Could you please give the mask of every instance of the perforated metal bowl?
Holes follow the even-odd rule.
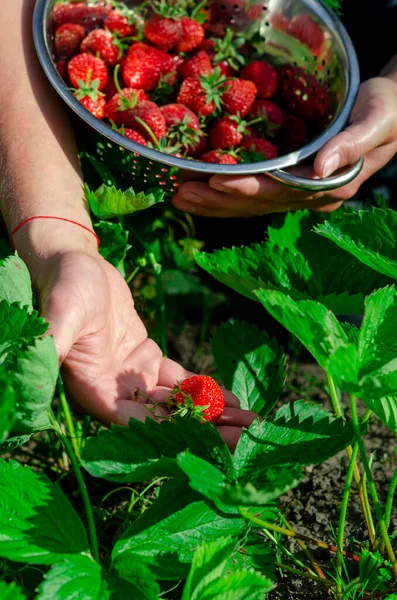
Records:
[[[335,189],[352,181],[362,169],[363,159],[339,175],[326,179],[307,179],[288,173],[285,169],[303,162],[310,158],[327,142],[343,129],[353,106],[359,87],[359,71],[357,59],[351,40],[339,19],[318,0],[260,0],[256,2],[246,2],[245,9],[240,0],[207,0],[211,11],[210,29],[215,36],[223,36],[227,28],[239,31],[256,31],[255,35],[260,41],[261,53],[264,59],[275,64],[292,63],[317,77],[328,88],[331,98],[333,119],[318,129],[316,137],[299,150],[272,160],[247,164],[229,165],[212,164],[175,157],[143,146],[130,141],[90,114],[75,98],[57,72],[54,49],[54,30],[50,14],[57,0],[37,0],[34,18],[34,38],[38,55],[47,77],[68,106],[98,135],[89,135],[92,145],[92,152],[126,180],[142,190],[155,184],[161,186],[170,194],[174,194],[181,180],[203,180],[215,174],[244,175],[263,173],[294,188],[319,191]],[[291,19],[302,14],[309,15],[323,30],[328,50],[327,57],[316,56],[313,51],[290,35],[280,30],[280,18]],[[126,0],[128,5],[135,6],[141,3]]]

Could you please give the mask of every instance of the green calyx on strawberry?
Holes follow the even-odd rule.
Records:
[[[202,422],[206,422],[215,423],[221,416],[225,407],[224,395],[221,389],[215,381],[210,376],[193,376],[176,385],[172,391],[167,403],[172,416],[181,416],[187,418],[194,418]]]
[[[247,135],[251,135],[251,131],[248,127],[262,120],[260,117],[249,122],[242,120],[239,115],[224,116],[214,124],[209,134],[209,138],[212,148],[216,149],[227,150],[235,146],[238,146],[243,141],[243,137]]]
[[[168,138],[179,146],[179,150],[182,150],[188,154],[192,151],[193,153],[201,141],[207,134],[201,129],[192,128],[190,117],[186,115],[181,122],[172,126],[168,133]]]
[[[203,89],[206,95],[207,101],[209,103],[213,102],[216,108],[220,110],[221,109],[222,97],[223,92],[227,90],[227,78],[223,75],[222,75],[221,71],[217,66],[212,73],[199,77],[202,89]]]
[[[78,81],[78,88],[74,88],[73,90],[75,97],[79,100],[87,96],[91,98],[95,103],[100,97],[104,97],[104,95],[99,89],[99,85],[100,83],[98,79],[91,82],[91,75],[90,73],[85,83],[81,80]]]
[[[213,40],[215,44],[214,49],[215,54],[213,60],[215,65],[224,61],[227,61],[231,68],[237,71],[243,66],[245,65],[246,61],[245,57],[237,51],[247,42],[241,34],[233,32],[231,29],[227,29],[224,38],[214,38]]]

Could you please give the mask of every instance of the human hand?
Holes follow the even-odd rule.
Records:
[[[50,331],[54,338],[62,368],[63,379],[68,395],[81,410],[90,414],[106,424],[115,423],[126,426],[130,418],[144,420],[152,415],[152,410],[162,412],[156,406],[166,400],[175,384],[192,375],[175,362],[163,357],[160,348],[147,337],[147,332],[135,309],[130,290],[119,272],[95,252],[69,250],[49,256],[34,265],[34,281],[40,304],[40,311],[51,324]],[[257,415],[248,411],[240,410],[238,400],[229,392],[225,392],[226,409],[218,422],[220,432],[226,443],[232,448],[237,444],[243,426],[248,427]],[[141,394],[137,400],[136,393],[138,388]]]
[[[181,210],[202,216],[217,217],[247,217],[307,208],[325,212],[329,212],[339,207],[344,201],[353,197],[363,182],[388,163],[397,151],[397,85],[393,80],[386,77],[379,77],[366,81],[361,87],[347,128],[324,146],[317,155],[313,167],[297,167],[291,172],[306,177],[328,177],[340,168],[354,164],[362,155],[365,159],[363,170],[353,182],[337,190],[326,192],[307,192],[292,189],[271,179],[267,175],[249,176],[213,176],[208,183],[188,182],[182,185],[173,200],[174,205]]]

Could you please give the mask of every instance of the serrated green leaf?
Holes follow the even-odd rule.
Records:
[[[345,251],[350,253],[367,266],[393,279],[397,279],[397,246],[395,233],[397,226],[397,212],[390,209],[386,210],[374,207],[369,211],[348,212],[335,216],[332,221],[325,222],[316,228],[316,232],[332,241]]]
[[[168,486],[163,487],[158,498],[123,534],[121,538],[117,541],[113,551],[113,561],[120,554],[128,553],[133,561],[135,555],[149,564],[158,579],[177,579],[184,578],[187,574],[188,568],[198,544],[207,541],[215,540],[222,536],[238,537],[247,529],[247,522],[236,514],[218,511],[210,506],[206,501],[202,501],[198,495],[181,482],[171,481]]]
[[[278,411],[273,419],[261,422],[255,421],[248,430],[244,430],[236,449],[234,460],[236,475],[240,484],[253,483],[256,487],[260,486],[262,472],[271,466],[275,467],[279,465],[307,465],[320,463],[333,456],[351,444],[354,439],[354,432],[351,423],[345,424],[342,418],[337,419],[319,405],[301,400],[285,405]]]
[[[14,583],[7,585],[4,581],[0,581],[0,596],[1,600],[24,600],[27,598],[23,594],[19,587]]]
[[[274,469],[268,468],[261,475],[261,487],[258,491],[250,482],[243,487],[229,481],[220,471],[210,464],[187,451],[178,455],[177,460],[178,465],[188,478],[190,486],[196,491],[212,501],[222,510],[227,506],[264,506],[298,484],[301,478],[300,470],[289,466],[285,469],[280,468]]]
[[[273,583],[259,573],[254,571],[236,571],[236,572],[223,576],[212,582],[204,589],[202,595],[199,596],[200,600],[263,600],[264,594],[272,589]]]
[[[384,565],[384,560],[382,556],[379,552],[371,552],[364,548],[361,553],[359,567],[359,577],[364,589],[367,591],[371,590],[378,591],[387,589],[387,584],[391,578],[391,574],[389,570],[382,568]]]
[[[164,195],[164,191],[160,189],[156,189],[150,190],[146,193],[142,192],[136,193],[132,187],[125,191],[122,191],[113,186],[109,187],[104,184],[95,192],[91,191],[86,184],[86,196],[91,209],[95,216],[101,219],[105,219],[130,214],[147,209],[163,201]]]
[[[132,558],[128,553],[119,555],[112,565],[112,571],[106,575],[106,580],[109,586],[110,600],[124,600],[128,599],[151,600],[158,600],[160,596],[160,589],[155,579],[153,574],[144,562],[140,561],[136,555]]]
[[[39,318],[37,312],[28,313],[26,309],[22,308],[16,304],[9,305],[5,300],[0,302],[0,364],[4,361],[8,354],[16,352],[16,351],[33,343],[35,339],[43,335],[48,329],[48,325],[43,319]]]
[[[52,337],[47,337],[35,341],[33,345],[23,352],[17,351],[14,363],[14,381],[16,393],[16,418],[13,430],[20,434],[26,434],[51,428],[49,417],[49,412],[53,398],[59,372],[59,363],[56,348]]]
[[[157,422],[152,419],[147,419],[145,423],[131,419],[128,428],[113,426],[112,431],[104,430],[100,431],[97,438],[89,438],[82,454],[82,462],[84,466],[93,476],[101,477],[118,482],[127,482],[144,481],[157,476],[179,476],[180,472],[175,461],[177,454],[189,448],[191,452],[210,462],[226,472],[232,472],[232,461],[230,453],[216,429],[208,424],[203,424],[196,420],[189,420],[178,418],[173,422],[167,421]]]
[[[37,473],[29,467],[24,467],[14,461],[7,462],[0,459],[0,556],[15,561],[36,564],[54,564],[72,555],[89,554],[89,545],[85,529],[79,517],[62,491],[42,473]]]
[[[15,392],[11,382],[11,378],[4,368],[0,366],[0,442],[4,442],[10,432],[15,419]]]
[[[271,339],[266,331],[261,331],[254,325],[250,325],[244,322],[225,323],[213,332],[212,351],[225,387],[231,391],[239,398],[241,408],[251,410],[263,416],[267,415],[272,409],[278,400],[282,392],[286,378],[285,357],[282,350],[276,341]]]
[[[56,564],[45,576],[44,582],[39,586],[37,600],[69,600],[72,598],[80,598],[86,600],[109,600],[110,596],[106,585],[103,579],[103,573],[100,565],[94,561],[91,557],[85,556],[74,556]]]
[[[24,262],[17,256],[11,256],[0,262],[0,300],[5,300],[10,304],[18,302],[30,309],[33,309],[33,297],[30,277],[29,272]]]
[[[247,534],[235,553],[229,557],[228,571],[255,569],[273,581],[276,581],[276,569],[274,565],[277,561],[274,548],[270,544],[262,535],[258,535],[257,531],[251,529]],[[267,521],[275,520],[265,515],[261,515],[261,518]]]
[[[99,250],[102,257],[116,267],[125,259],[127,252],[130,247],[128,243],[129,232],[123,228],[121,224],[105,221],[95,223],[94,228],[101,241],[101,244]]]
[[[212,582],[217,580],[225,571],[230,555],[234,552],[236,545],[236,541],[229,537],[224,537],[209,543],[205,543],[200,545],[195,552],[191,567],[182,596],[182,600],[198,600],[205,595],[205,588]]]

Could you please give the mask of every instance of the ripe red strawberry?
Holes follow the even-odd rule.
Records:
[[[227,150],[234,146],[239,146],[241,143],[245,134],[247,134],[247,123],[236,117],[231,117],[225,116],[215,123],[209,133],[209,137],[210,145],[215,149],[222,149]]]
[[[226,79],[220,74],[219,70],[216,70],[209,75],[200,77],[189,77],[184,80],[181,86],[177,99],[178,104],[183,104],[189,108],[195,113],[204,116],[208,116],[215,112],[216,108],[220,108],[221,100],[222,95],[227,87]]]
[[[277,89],[277,72],[271,65],[264,61],[256,60],[245,67],[241,72],[241,78],[254,82],[258,91],[258,97],[264,99],[271,98],[275,93]]]
[[[108,101],[113,98],[114,95],[118,93],[118,89],[116,87],[115,82],[113,77],[109,77],[108,82],[103,90],[103,92],[105,95]]]
[[[225,406],[223,392],[216,382],[210,376],[194,376],[185,380],[173,390],[173,395],[176,403],[186,407],[186,413],[179,411],[181,415],[190,413],[201,420],[213,423],[217,421],[223,413]]]
[[[132,45],[128,52],[123,69],[123,76],[127,86],[142,89],[149,91],[155,88],[158,84],[161,76],[167,75],[171,73],[176,73],[178,64],[178,60],[162,51],[142,43],[137,43]]]
[[[55,36],[55,46],[58,59],[63,60],[70,60],[73,56],[79,52],[80,45],[84,39],[86,35],[85,29],[81,25],[70,23],[66,23],[57,29]]]
[[[132,10],[125,7],[121,8],[116,8],[109,12],[105,21],[105,26],[109,31],[113,33],[117,33],[121,37],[128,37],[134,35],[135,31],[135,21],[134,16]]]
[[[216,41],[213,39],[204,39],[203,41],[198,48],[198,51],[205,51],[208,55],[211,61],[215,58],[216,52]]]
[[[205,33],[203,27],[196,21],[192,19],[186,17],[181,20],[182,31],[182,35],[177,42],[176,47],[179,53],[189,52],[193,50],[200,45],[204,38]]]
[[[255,162],[259,160],[270,160],[276,158],[278,155],[277,149],[272,143],[267,140],[262,139],[256,137],[248,136],[243,140],[242,146],[247,152],[252,154],[251,158],[251,162]]]
[[[59,60],[57,63],[57,70],[59,74],[64,81],[66,81],[67,77],[67,62],[63,60]]]
[[[128,139],[142,145],[147,146],[147,143],[144,137],[138,132],[134,130],[128,128],[124,128],[119,132],[123,135]]]
[[[167,137],[172,143],[177,145],[178,149],[190,156],[203,153],[206,148],[204,132],[200,128],[200,124],[196,115],[189,109],[185,106],[180,104],[170,104],[161,107],[161,111],[165,119],[168,130]]]
[[[261,118],[262,120],[258,123],[256,125],[261,134],[267,137],[274,137],[281,128],[284,118],[283,112],[277,105],[270,101],[266,100],[256,100],[254,103],[249,113],[249,118],[254,119]]]
[[[74,88],[80,87],[79,82],[91,83],[97,80],[99,81],[98,90],[102,90],[106,86],[108,79],[108,72],[105,64],[101,59],[88,54],[84,53],[76,56],[68,63],[68,76],[71,83]]]
[[[100,84],[99,79],[91,80],[89,75],[86,81],[79,80],[78,84],[78,88],[74,90],[74,95],[84,107],[96,117],[101,120],[104,118],[105,114],[106,99],[103,93],[98,89]]]
[[[95,101],[91,96],[87,95],[79,98],[75,93],[75,96],[84,107],[92,114],[97,118],[101,120],[104,118],[105,114],[106,99],[103,97],[98,97]]]
[[[200,161],[209,163],[220,164],[238,164],[238,161],[234,155],[230,152],[224,152],[220,150],[214,150],[202,155],[199,159]]]
[[[147,23],[144,31],[146,38],[155,46],[164,51],[169,51],[176,46],[183,35],[183,29],[181,21],[172,19],[164,18],[162,16],[155,14]]]
[[[199,51],[194,55],[190,58],[187,59],[179,66],[178,73],[182,80],[188,77],[207,75],[212,73],[213,69],[207,52],[203,51]]]
[[[242,118],[249,112],[255,100],[257,93],[257,89],[254,83],[247,80],[234,78],[228,81],[227,87],[222,96],[223,107],[226,112],[233,115],[239,114]]]
[[[320,26],[307,14],[302,13],[294,17],[290,22],[288,28],[288,33],[310,48],[314,52],[320,52],[324,42],[324,33]]]
[[[284,119],[283,125],[277,140],[277,144],[281,154],[287,154],[303,147],[307,141],[307,127],[304,121],[293,115],[286,115]]]
[[[125,121],[128,111],[136,107],[140,102],[150,100],[143,90],[138,90],[131,88],[125,88],[114,95],[107,104],[106,109],[106,118],[110,121],[114,122],[117,127],[120,127]]]
[[[198,130],[200,129],[200,124],[198,119],[196,115],[190,109],[185,106],[181,104],[169,104],[161,107],[161,111],[165,119],[166,124],[168,129],[183,122],[187,122],[190,128]]]
[[[134,129],[143,135],[146,140],[153,142],[153,139],[148,130],[149,129],[157,140],[159,140],[168,133],[164,117],[159,107],[154,103],[150,101],[142,101],[134,108],[128,111],[126,115],[125,122],[126,127]]]
[[[121,53],[120,49],[113,43],[113,37],[110,32],[101,29],[97,29],[89,33],[82,43],[81,46],[81,52],[89,53],[102,59],[108,67],[113,67],[117,62],[120,57]]]
[[[330,105],[330,97],[324,85],[320,84],[314,75],[306,74],[303,69],[289,65],[284,65],[278,69],[279,81],[279,88],[278,86],[280,100],[288,111],[305,120],[315,120],[323,117]]]
[[[87,30],[91,31],[97,27],[102,26],[106,17],[112,9],[112,5],[102,1],[89,3],[85,2],[63,2],[56,4],[52,12],[52,17],[55,28],[57,28],[66,23],[75,23],[81,25]]]

